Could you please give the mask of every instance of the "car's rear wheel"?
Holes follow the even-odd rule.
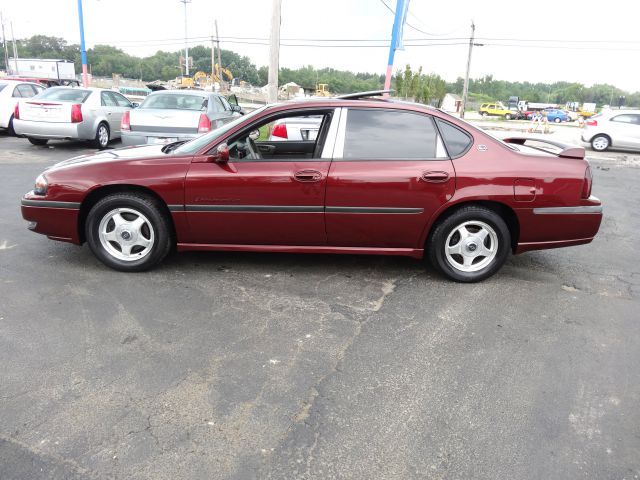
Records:
[[[94,147],[101,150],[107,148],[109,140],[109,130],[108,126],[104,123],[100,123],[97,128],[95,137],[93,143]]]
[[[47,144],[48,140],[46,139],[40,139],[29,137],[28,136],[28,140],[31,144],[39,146],[43,146]]]
[[[141,194],[121,193],[107,196],[96,203],[89,213],[85,226],[85,236],[92,251],[101,262],[114,269],[127,272],[144,271],[154,266],[164,259],[169,252],[173,241],[172,239],[170,221],[168,217],[152,198]]]
[[[429,239],[427,249],[428,258],[433,266],[447,277],[455,281],[468,283],[481,281],[496,273],[503,265],[508,255],[511,244],[511,238],[509,230],[505,222],[496,212],[480,206],[467,206],[456,211],[447,217],[434,228]]]
[[[605,151],[609,148],[611,143],[609,137],[605,135],[595,135],[591,141],[591,145],[593,149],[600,152]]]
[[[13,125],[14,116],[12,115],[8,123],[7,132],[9,136],[14,136],[16,135],[15,132]]]

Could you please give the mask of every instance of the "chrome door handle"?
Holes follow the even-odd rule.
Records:
[[[323,177],[322,172],[315,170],[303,170],[295,173],[294,175],[294,179],[300,182],[316,182],[320,181]]]
[[[446,183],[449,179],[449,173],[442,171],[430,171],[422,173],[418,180],[430,183]]]

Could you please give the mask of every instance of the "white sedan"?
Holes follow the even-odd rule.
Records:
[[[7,129],[10,135],[14,135],[13,120],[15,107],[19,100],[23,98],[30,98],[43,91],[45,87],[35,83],[17,80],[5,80],[0,78],[0,129]]]

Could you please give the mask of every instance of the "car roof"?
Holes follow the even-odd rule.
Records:
[[[608,109],[610,110],[605,110],[601,112],[601,114],[609,116],[614,116],[624,114],[631,114],[638,115],[640,114],[640,110],[634,109]]]
[[[197,96],[207,96],[205,95],[223,96],[216,92],[212,92],[203,90],[183,89],[175,89],[173,90],[159,90],[151,92],[148,96],[156,95],[161,94],[177,94]]]
[[[295,99],[275,104],[270,104],[269,107],[287,106],[288,107],[316,107],[321,108],[332,107],[350,107],[355,108],[359,107],[374,108],[392,108],[399,107],[402,109],[411,110],[428,111],[432,112],[439,109],[430,106],[414,102],[397,99],[379,98],[375,98],[371,97],[358,99],[345,99],[334,97],[309,97],[302,99]]]
[[[26,83],[27,84],[36,85],[40,87],[42,87],[43,86],[39,84],[31,81],[25,80],[8,79],[0,78],[0,83],[13,84],[22,84]]]

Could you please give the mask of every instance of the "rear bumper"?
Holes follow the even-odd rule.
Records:
[[[150,144],[161,144],[163,139],[176,139],[171,141],[191,140],[203,134],[195,133],[191,134],[185,133],[180,133],[164,132],[160,133],[146,132],[136,132],[121,132],[121,139],[123,146],[132,146]]]
[[[597,233],[600,227],[603,215],[602,203],[595,196],[581,201],[581,205],[552,207],[543,207],[520,209],[516,211],[521,227],[518,244],[515,249],[515,254],[533,250],[556,248],[590,243]]]
[[[14,119],[13,123],[16,134],[41,139],[65,139],[88,140],[94,138],[95,133],[81,123],[58,123],[37,121],[21,120]]]
[[[80,203],[72,202],[62,202],[43,200],[43,197],[35,195],[30,192],[23,197],[21,203],[21,212],[24,219],[29,222],[28,228],[33,231],[47,236],[52,239],[78,244],[81,243],[79,238],[78,229],[78,219],[80,208]]]

